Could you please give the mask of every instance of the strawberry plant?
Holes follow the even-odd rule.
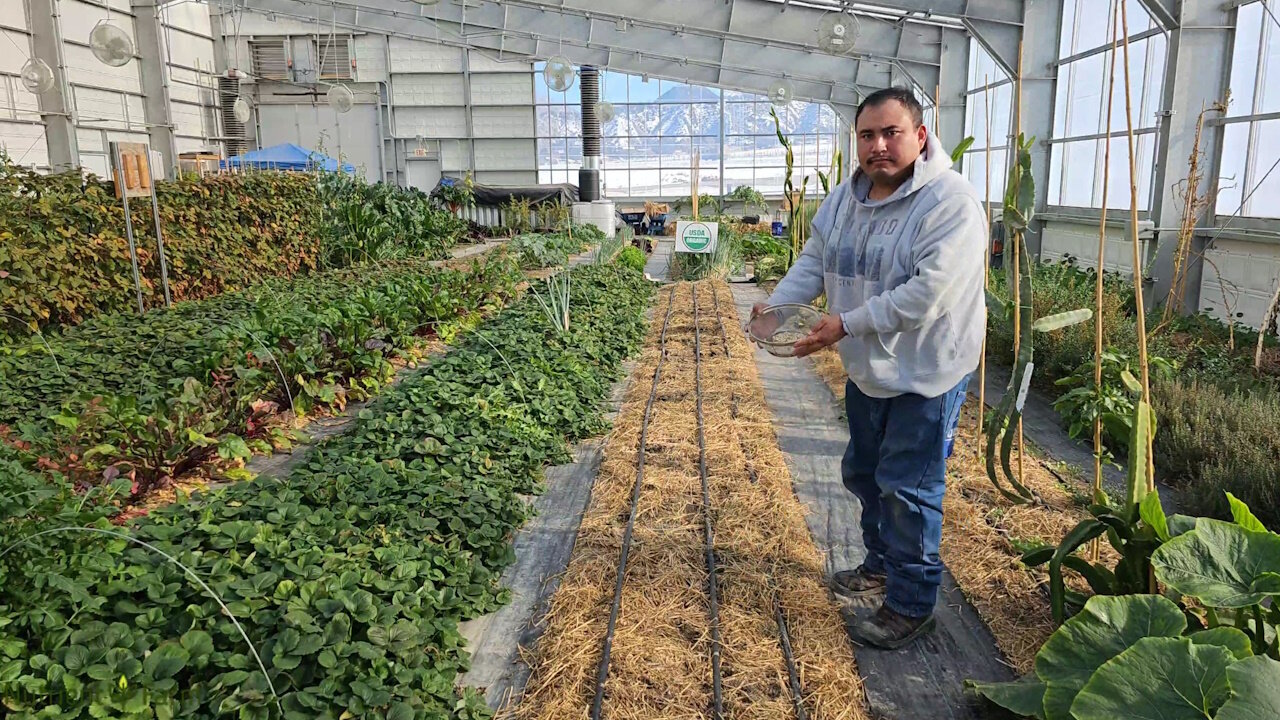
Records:
[[[496,582],[511,558],[510,537],[530,511],[520,495],[537,489],[542,465],[568,458],[566,441],[602,431],[599,407],[625,356],[639,345],[650,287],[636,272],[615,265],[574,269],[575,325],[561,335],[529,297],[461,337],[458,346],[381,395],[344,433],[323,443],[288,478],[247,481],[158,510],[124,529],[125,538],[58,528],[102,528],[113,497],[104,491],[80,496],[59,473],[33,476],[20,448],[0,445],[0,580],[0,701],[11,718],[103,716],[124,717],[359,718],[474,718],[489,714],[477,694],[453,687],[468,661],[456,624],[495,608],[507,595]]]

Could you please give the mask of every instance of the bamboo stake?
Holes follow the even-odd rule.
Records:
[[[1129,58],[1129,43],[1127,23],[1127,12],[1124,1],[1120,3],[1121,28],[1124,34],[1126,125],[1128,153],[1130,196],[1130,228],[1133,256],[1133,276],[1143,403],[1151,404],[1144,302],[1141,272],[1141,256],[1138,235],[1138,194],[1136,174],[1136,156],[1132,114],[1132,97]],[[1146,436],[1147,450],[1147,464],[1146,475],[1148,492],[1155,491],[1151,433]]]
[[[1023,71],[1023,45],[1020,40],[1018,50],[1018,68],[1016,84],[1016,96],[1014,130],[1015,145],[1021,134],[1021,118]],[[1019,262],[1015,259],[1020,257],[1021,245],[1023,240],[1021,231],[1012,233],[1014,240],[1014,306],[1018,308],[1019,300]],[[1023,420],[1021,415],[1018,420],[1017,432],[1018,462],[1018,480],[1025,485]],[[1015,342],[1014,354],[1016,359],[1019,349],[1020,319],[1020,313],[1015,313],[1015,328],[1014,332]],[[1019,151],[1014,154],[1014,162],[1016,162]]]
[[[984,153],[985,163],[985,201],[987,220],[988,235],[985,241],[984,260],[984,290],[989,289],[990,277],[991,243],[990,230],[992,223],[992,213],[990,195],[991,167],[991,138],[989,76],[984,73],[984,92],[985,137],[986,149]],[[980,357],[979,374],[979,393],[977,413],[977,446],[981,455],[984,445],[981,441],[983,437],[984,427],[986,377],[986,333],[984,332]],[[986,303],[984,298],[984,318],[987,314]]]
[[[1105,131],[1107,135],[1104,157],[1101,211],[1099,226],[1098,253],[1095,280],[1095,338],[1094,373],[1095,389],[1100,397],[1102,386],[1102,357],[1104,341],[1103,302],[1104,292],[1103,273],[1105,265],[1106,223],[1111,147],[1110,134],[1111,130],[1115,74],[1115,63],[1118,47],[1118,16],[1113,14],[1111,52],[1107,98]],[[1102,463],[1101,416],[1097,415],[1093,422],[1094,464],[1093,495],[1095,503],[1101,503],[1102,483]],[[1100,539],[1095,537],[1090,546],[1090,553],[1093,563],[1100,559]]]

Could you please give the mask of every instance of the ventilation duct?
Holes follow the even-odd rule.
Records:
[[[599,180],[601,160],[601,127],[596,107],[599,100],[600,88],[598,69],[590,66],[582,66],[580,74],[581,84],[580,91],[583,143],[583,157],[579,175],[579,194],[581,202],[591,202],[599,199]]]
[[[243,124],[236,118],[235,103],[240,96],[240,81],[238,75],[230,73],[217,78],[219,98],[223,128],[223,144],[228,158],[242,154],[245,150],[245,129]]]

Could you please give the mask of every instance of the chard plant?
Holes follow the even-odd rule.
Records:
[[[993,321],[1011,323],[1016,328],[1015,361],[1008,386],[1000,402],[989,417],[986,432],[986,468],[989,479],[1002,496],[1015,503],[1025,503],[1035,499],[1035,495],[1013,472],[1011,460],[1014,440],[1020,423],[1033,369],[1035,332],[1050,332],[1089,320],[1093,314],[1091,309],[1077,309],[1038,319],[1034,317],[1030,254],[1022,238],[1034,215],[1035,191],[1030,152],[1034,138],[1026,139],[1019,133],[1017,162],[1010,169],[1004,202],[1003,218],[1011,238],[1010,247],[1016,255],[1012,262],[1006,264],[1012,297],[1008,304],[988,291],[987,296]],[[997,470],[997,456],[1003,480]]]

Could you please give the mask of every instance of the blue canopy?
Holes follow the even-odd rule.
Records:
[[[306,149],[292,143],[281,144],[249,152],[224,160],[221,164],[223,168],[253,167],[259,169],[268,169],[297,171],[319,169],[336,172],[339,168],[339,161],[318,152]],[[341,170],[349,174],[355,174],[356,170],[350,163],[341,163]]]

